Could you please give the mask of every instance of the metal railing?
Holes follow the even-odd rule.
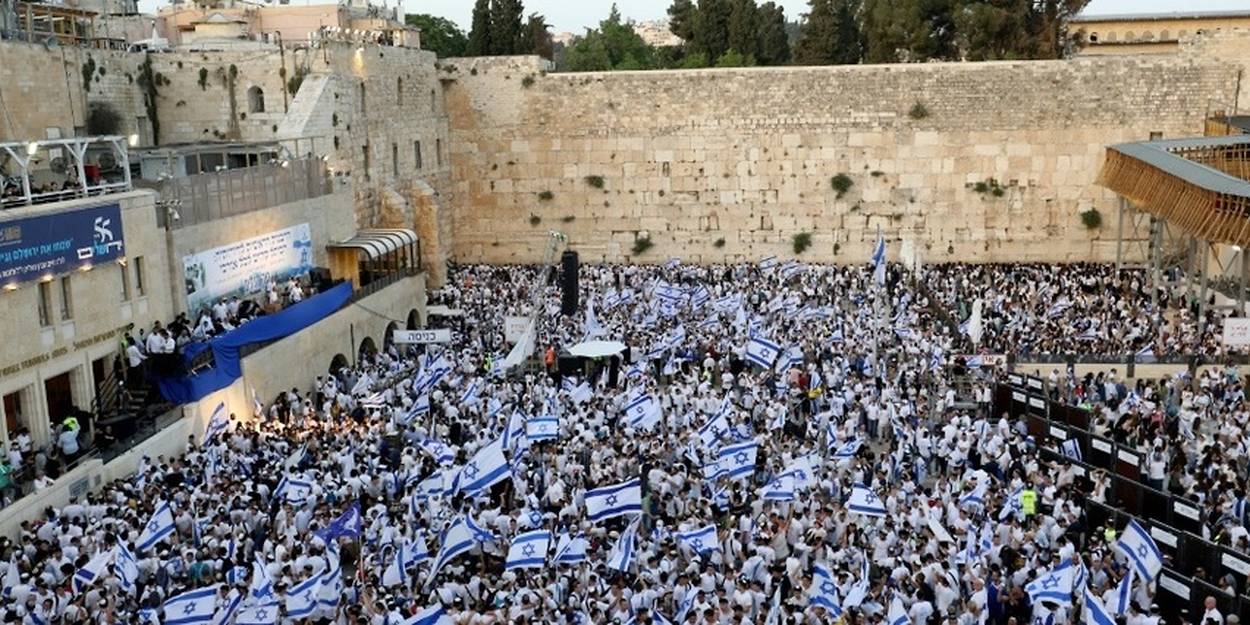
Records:
[[[292,202],[323,196],[332,192],[332,186],[323,161],[315,156],[286,161],[282,164],[265,164],[213,173],[207,173],[169,179],[154,183],[136,180],[136,186],[145,186],[157,190],[162,198],[157,210],[157,221],[161,227],[175,229],[265,209]]]
[[[1040,377],[1012,375],[1008,382],[997,385],[994,399],[995,413],[1024,421],[1042,460],[1048,462],[1068,462],[1077,467],[1087,484],[1096,471],[1108,479],[1102,503],[1086,497],[1082,501],[1086,516],[1084,527],[1087,535],[1100,527],[1114,527],[1118,532],[1132,519],[1137,520],[1153,537],[1164,556],[1165,566],[1155,599],[1172,623],[1182,608],[1188,608],[1191,615],[1203,613],[1202,603],[1206,596],[1214,596],[1222,613],[1239,615],[1242,620],[1250,619],[1250,554],[1202,537],[1206,530],[1207,513],[1199,502],[1158,490],[1145,483],[1141,467],[1147,453],[1135,446],[1092,434],[1089,430],[1090,413],[1081,408],[1050,400]],[[1234,592],[1227,593],[1211,583],[1230,572],[1234,575]],[[1063,453],[1061,445],[1074,443],[1080,454],[1079,460]]]

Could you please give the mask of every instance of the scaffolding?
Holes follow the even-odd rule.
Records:
[[[137,142],[137,136],[128,137],[118,136],[79,137],[59,139],[44,139],[23,143],[0,143],[0,157],[7,157],[7,162],[16,165],[17,171],[0,172],[0,197],[5,208],[97,195],[130,191],[132,187],[129,148]],[[36,191],[32,185],[32,178],[41,172],[65,177],[59,189],[48,191]],[[11,187],[20,187],[20,195],[6,198],[5,193]],[[88,160],[89,150],[98,155],[94,161]],[[48,167],[37,170],[36,165],[46,161]],[[106,158],[98,158],[101,153],[111,154]],[[5,165],[4,159],[0,159],[0,165]]]

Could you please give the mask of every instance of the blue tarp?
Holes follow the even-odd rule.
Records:
[[[305,329],[339,310],[352,296],[351,282],[346,282],[279,312],[255,319],[236,329],[210,340],[202,347],[191,350],[184,348],[184,358],[207,349],[213,350],[215,365],[211,368],[191,376],[157,379],[156,383],[163,397],[168,401],[179,404],[197,401],[211,393],[228,386],[242,375],[239,349],[246,345],[280,339]]]

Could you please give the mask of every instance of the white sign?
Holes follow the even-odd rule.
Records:
[[[1151,526],[1150,533],[1153,538],[1175,549],[1177,546],[1177,538],[1175,534],[1164,530],[1156,526]]]
[[[524,334],[528,328],[530,319],[529,317],[519,316],[515,317],[509,316],[504,319],[504,328],[505,340],[509,343],[517,343]]]
[[[451,340],[451,333],[450,329],[424,329],[420,330],[393,330],[393,342],[396,344],[416,344],[449,343]]]
[[[235,295],[246,298],[264,293],[269,282],[280,282],[294,276],[306,273],[312,268],[312,244],[309,225],[304,223],[183,257],[183,273],[188,310],[194,320],[201,307],[210,306],[218,299]]]
[[[1250,345],[1250,318],[1231,318],[1224,318],[1223,335],[1223,344],[1226,346],[1245,346]]]

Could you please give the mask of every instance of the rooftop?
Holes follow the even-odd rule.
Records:
[[[1224,11],[1187,11],[1152,13],[1125,13],[1089,15],[1081,14],[1070,19],[1072,23],[1093,23],[1123,21],[1151,21],[1212,19],[1227,18],[1250,18],[1250,10],[1226,10]]]

